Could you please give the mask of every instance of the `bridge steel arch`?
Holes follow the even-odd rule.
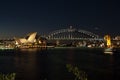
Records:
[[[87,39],[92,40],[99,40],[99,36],[91,32],[85,30],[72,28],[71,27],[67,29],[62,29],[51,32],[46,38],[49,40],[89,40]]]

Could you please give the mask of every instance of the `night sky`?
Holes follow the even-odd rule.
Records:
[[[94,33],[102,35],[106,34],[115,35],[120,35],[120,7],[119,2],[110,0],[86,0],[14,0],[16,1],[10,0],[1,0],[0,3],[0,38],[14,37],[14,36],[18,37],[19,36],[25,36],[27,33],[32,32],[38,32],[38,34],[46,34],[50,32],[55,30],[69,28],[69,26],[73,26],[73,27],[78,29],[82,29],[93,32]]]

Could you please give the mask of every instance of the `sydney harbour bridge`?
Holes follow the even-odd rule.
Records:
[[[91,32],[84,30],[80,29],[76,29],[71,26],[70,27],[66,29],[62,29],[54,31],[48,34],[46,37],[48,40],[104,40],[101,38],[97,35]]]
[[[92,44],[95,44],[96,47],[96,44],[99,45],[103,43],[104,41],[104,39],[99,37],[99,36],[91,32],[85,30],[73,28],[71,25],[69,28],[56,30],[48,34],[46,37],[48,43],[62,46],[64,45],[65,47],[66,45],[69,46],[73,45],[71,46],[75,45],[73,46],[79,45],[80,46],[84,46]]]

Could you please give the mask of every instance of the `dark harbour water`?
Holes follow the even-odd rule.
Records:
[[[104,54],[102,49],[82,49],[68,48],[66,48],[61,49],[56,49],[38,50],[33,49],[25,50],[14,50],[0,51],[0,73],[6,74],[11,73],[16,73],[16,77],[15,80],[75,80],[75,76],[76,77],[73,72],[69,72],[67,67],[65,66],[68,64],[73,65],[71,66],[76,67],[80,70],[84,71],[87,75],[87,79],[90,80],[120,80],[120,55],[106,55]]]

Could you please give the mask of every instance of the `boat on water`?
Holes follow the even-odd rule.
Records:
[[[109,54],[112,55],[113,53],[113,47],[109,47],[111,48],[105,48],[104,51],[105,54]]]
[[[119,54],[120,54],[120,48],[117,48],[113,47],[115,48],[111,47],[110,48],[106,48],[104,49],[104,53],[107,54],[113,55],[114,53],[114,55]]]

